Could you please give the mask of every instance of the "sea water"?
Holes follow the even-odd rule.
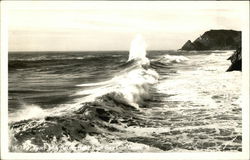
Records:
[[[9,102],[8,106],[9,116],[9,131],[10,141],[9,148],[11,152],[156,152],[197,151],[241,151],[242,147],[241,86],[241,72],[225,72],[231,63],[226,60],[234,51],[145,51],[139,47],[141,55],[135,56],[136,50],[128,51],[68,52],[43,52],[9,53]],[[136,41],[141,41],[139,36]],[[135,42],[131,46],[139,43]]]

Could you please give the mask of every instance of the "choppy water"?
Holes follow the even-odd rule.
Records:
[[[9,101],[10,151],[15,152],[144,152],[207,151],[241,151],[242,133],[242,122],[240,101],[241,89],[241,72],[225,72],[231,63],[226,60],[234,51],[215,51],[193,52],[169,51],[149,51],[146,59],[141,55],[140,60],[133,57],[128,62],[129,52],[87,52],[33,53],[9,53]]]

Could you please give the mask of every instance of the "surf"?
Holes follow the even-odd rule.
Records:
[[[132,125],[137,116],[137,112],[140,112],[140,106],[144,105],[144,101],[150,97],[150,90],[152,86],[158,82],[159,75],[155,70],[150,67],[149,59],[147,57],[146,44],[141,35],[137,35],[131,43],[130,51],[127,62],[119,66],[119,72],[116,73],[112,79],[103,82],[82,84],[77,84],[76,87],[84,88],[71,96],[77,96],[74,104],[63,104],[59,107],[42,111],[43,114],[39,117],[32,117],[23,119],[15,118],[19,120],[10,122],[11,141],[10,150],[15,151],[27,151],[31,152],[44,151],[49,152],[57,150],[62,151],[67,148],[67,144],[73,145],[72,141],[75,142],[79,145],[86,144],[87,146],[95,145],[100,143],[91,144],[93,140],[88,136],[91,134],[95,134],[110,133],[116,131],[122,133],[123,128],[120,127],[123,126]],[[90,89],[86,89],[86,87],[91,87]],[[61,146],[63,148],[58,148],[57,146]]]
[[[76,95],[89,95],[96,98],[102,96],[106,94],[112,93],[114,99],[119,102],[128,105],[132,106],[139,109],[140,103],[143,103],[143,99],[147,98],[150,86],[157,83],[159,77],[158,73],[154,70],[150,68],[150,64],[149,59],[145,56],[147,55],[146,48],[146,44],[142,36],[138,34],[132,41],[129,53],[129,57],[126,63],[121,65],[121,69],[119,73],[118,73],[110,80],[103,82],[86,84],[82,84],[76,85],[80,87],[83,86],[96,86],[96,88],[92,88],[88,90],[79,91]]]

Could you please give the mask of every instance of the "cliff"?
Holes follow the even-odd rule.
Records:
[[[241,47],[240,47],[233,53],[235,54],[233,54],[227,59],[232,61],[230,62],[232,63],[231,65],[227,70],[227,72],[232,71],[242,71],[242,54]]]
[[[237,49],[240,45],[241,47],[241,31],[229,30],[212,30],[205,32],[203,35],[198,38],[193,42],[192,42],[189,40],[185,43],[181,49],[182,50],[225,50],[232,50]]]

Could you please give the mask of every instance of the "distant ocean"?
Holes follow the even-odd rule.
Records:
[[[147,55],[134,56],[125,51],[100,52],[43,52],[9,53],[8,75],[9,85],[9,110],[10,144],[9,149],[13,152],[150,152],[203,151],[242,151],[242,144],[241,89],[241,72],[225,72],[231,63],[227,59],[234,51],[147,51]]]

